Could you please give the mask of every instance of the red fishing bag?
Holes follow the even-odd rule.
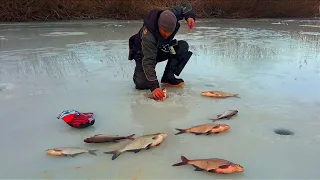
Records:
[[[59,114],[60,115],[56,118],[61,119],[66,123],[72,127],[80,129],[90,126],[92,126],[95,122],[95,118],[93,117],[93,113],[90,112],[84,113],[79,112],[75,110],[66,110]]]

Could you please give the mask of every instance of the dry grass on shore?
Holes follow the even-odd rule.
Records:
[[[0,5],[0,21],[28,21],[35,20],[39,21],[56,20],[85,19],[98,19],[102,18],[123,19],[141,19],[143,15],[153,8],[159,8],[164,9],[170,6],[176,5],[183,1],[175,0],[151,0],[147,1],[143,0],[3,0]],[[188,2],[193,6],[196,11],[198,18],[282,18],[301,18],[314,17],[319,15],[320,8],[320,4],[319,0],[191,0],[183,2]]]

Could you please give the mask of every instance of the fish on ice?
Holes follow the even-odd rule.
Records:
[[[132,137],[136,134],[134,134],[127,136],[116,136],[104,134],[97,134],[95,135],[84,139],[84,142],[89,143],[97,143],[114,142],[118,142],[119,140],[123,140],[128,139],[133,140],[134,138]]]
[[[215,121],[221,119],[228,119],[228,120],[232,117],[238,114],[238,110],[226,110],[224,113],[220,114],[217,115],[217,118],[209,118],[210,120]]]
[[[162,142],[167,136],[167,134],[163,133],[156,133],[154,134],[143,135],[138,137],[137,137],[133,140],[121,148],[113,151],[105,152],[103,153],[108,154],[113,154],[112,159],[113,160],[117,158],[120,154],[126,151],[138,153],[140,150],[145,149],[147,150],[151,148],[152,147],[159,146]]]
[[[186,133],[192,133],[197,135],[204,134],[208,135],[214,133],[216,134],[230,129],[230,127],[226,124],[222,124],[206,123],[208,124],[203,124],[191,127],[186,129],[182,129],[176,128],[175,129],[179,131],[179,132],[174,135],[176,135]]]
[[[166,88],[163,88],[162,90],[164,94],[164,97],[163,99],[164,101],[167,97],[167,92]]]
[[[234,97],[241,98],[237,95],[239,94],[234,94],[228,93],[221,91],[205,91],[200,93],[202,94],[200,95],[208,97],[223,98]]]
[[[190,160],[183,156],[181,156],[181,158],[182,162],[171,165],[174,166],[191,165],[195,167],[195,170],[193,171],[204,171],[221,174],[227,174],[239,172],[243,172],[245,170],[244,169],[241,165],[231,162],[230,161],[218,158],[204,159],[198,159]]]
[[[56,148],[48,149],[46,150],[46,154],[48,154],[56,156],[67,156],[74,157],[80,154],[84,153],[88,153],[93,155],[97,155],[96,154],[95,152],[98,150],[88,150],[83,148],[71,147],[59,147],[61,148]]]

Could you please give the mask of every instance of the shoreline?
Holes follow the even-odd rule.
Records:
[[[202,19],[264,19],[287,18],[315,18],[320,17],[320,2],[317,0],[307,0],[303,2],[300,0],[274,0],[257,2],[256,0],[214,0],[192,1],[177,1],[173,0],[163,1],[152,0],[147,2],[140,0],[131,1],[123,0],[102,0],[98,1],[84,0],[36,0],[32,1],[24,0],[11,0],[3,3],[0,7],[0,22],[40,22],[68,20],[99,20],[103,19],[114,20],[142,20],[143,16],[150,10],[155,8],[164,9],[174,6],[182,2],[189,2],[195,10],[197,18]],[[144,6],[139,5],[144,4]]]

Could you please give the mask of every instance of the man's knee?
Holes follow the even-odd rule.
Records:
[[[177,54],[185,53],[185,52],[189,51],[189,45],[186,41],[182,40],[180,40],[178,41]]]
[[[135,72],[134,77],[133,75],[133,80],[136,86],[136,89],[142,90],[151,88],[149,86],[149,84],[146,78],[144,73],[142,72]]]

